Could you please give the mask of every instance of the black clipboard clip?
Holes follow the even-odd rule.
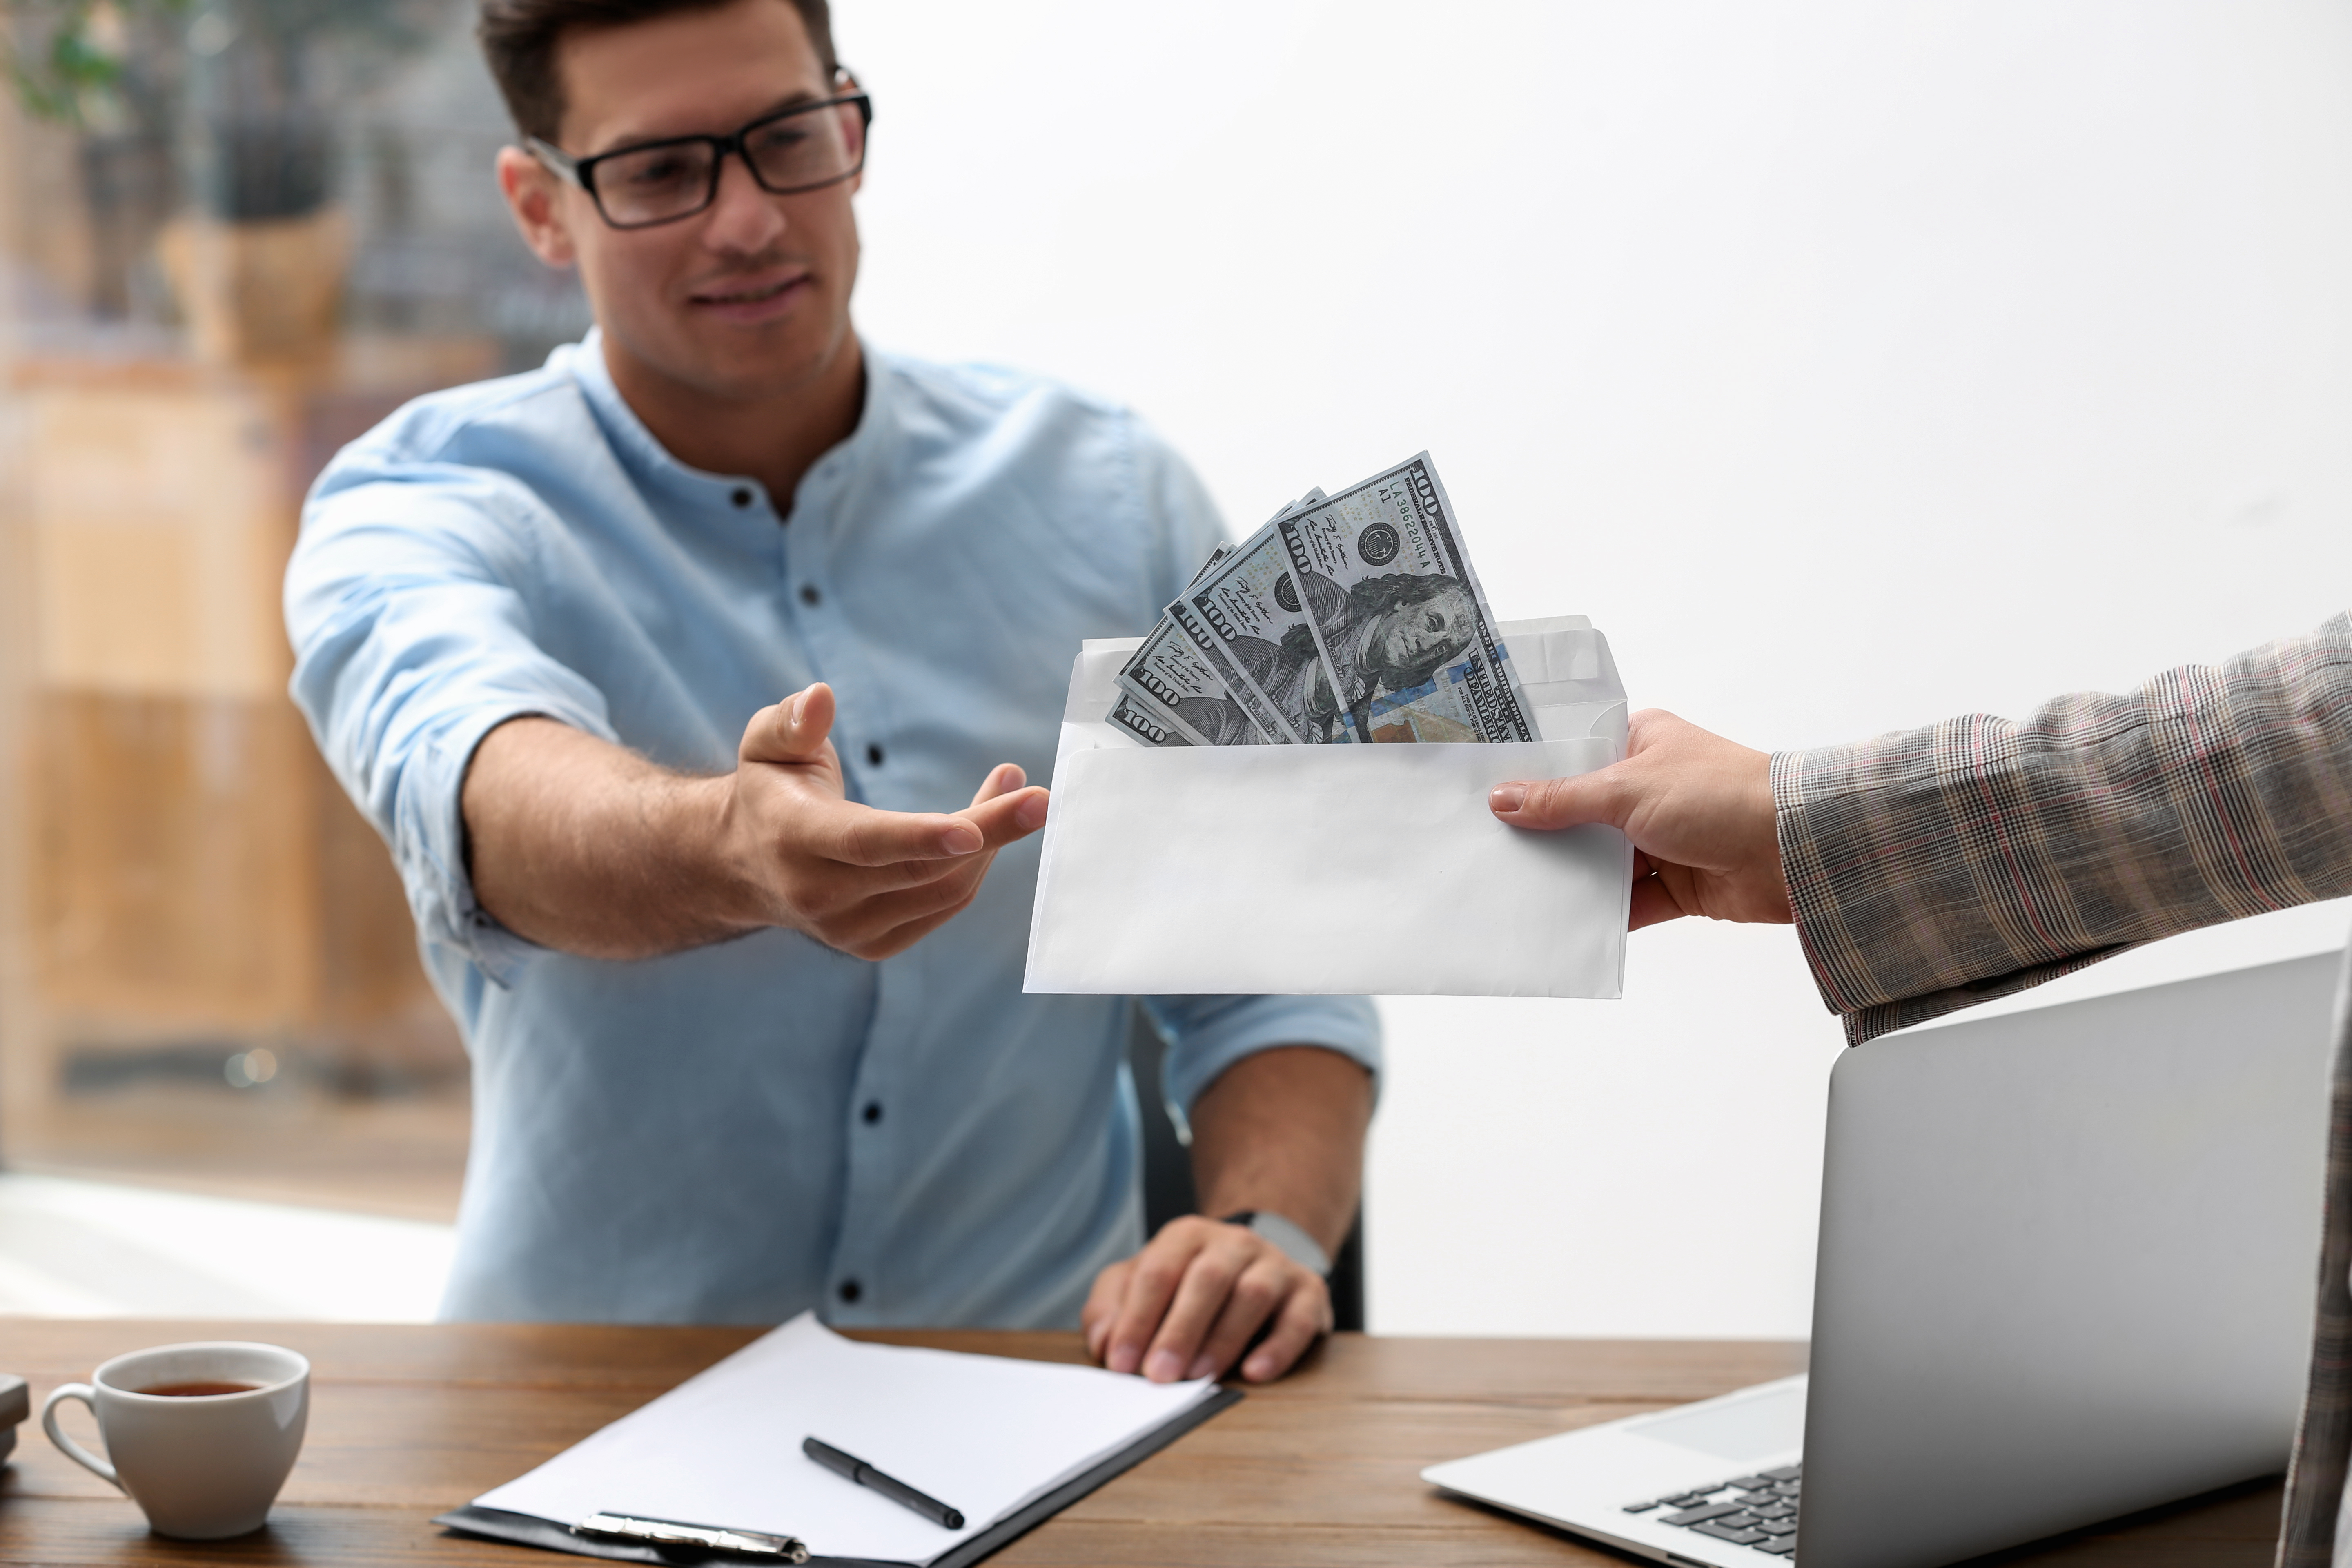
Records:
[[[625,1542],[661,1547],[688,1547],[713,1553],[805,1565],[811,1557],[806,1545],[796,1537],[600,1512],[569,1527],[573,1534],[593,1540]]]

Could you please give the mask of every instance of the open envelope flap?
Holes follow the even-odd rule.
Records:
[[[1622,836],[1602,827],[1539,836],[1503,827],[1487,812],[1485,796],[1495,783],[1590,772],[1624,754],[1627,704],[1604,638],[1579,616],[1502,626],[1545,740],[1507,745],[1142,748],[1105,721],[1131,638],[1087,644],[1075,666],[1041,862],[1025,989],[1032,992],[1533,994],[1609,998],[1620,995],[1632,850]]]

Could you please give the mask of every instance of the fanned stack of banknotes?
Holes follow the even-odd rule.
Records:
[[[1121,670],[1111,721],[1152,747],[1394,742],[1491,742],[1537,740],[1528,703],[1441,483],[1426,452],[1331,497],[1318,489],[1287,506],[1237,547],[1218,549]]]

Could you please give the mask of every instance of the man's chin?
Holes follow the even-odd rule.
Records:
[[[789,321],[744,325],[696,319],[688,322],[666,364],[656,366],[670,379],[706,397],[731,402],[760,402],[790,396],[823,382],[853,341],[846,321],[828,332],[814,333],[805,321]]]

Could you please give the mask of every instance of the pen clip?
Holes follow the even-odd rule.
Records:
[[[806,1564],[810,1555],[804,1543],[795,1537],[599,1512],[570,1527],[573,1533],[592,1539],[635,1542],[656,1545],[694,1545],[714,1552],[771,1559],[794,1564]]]

